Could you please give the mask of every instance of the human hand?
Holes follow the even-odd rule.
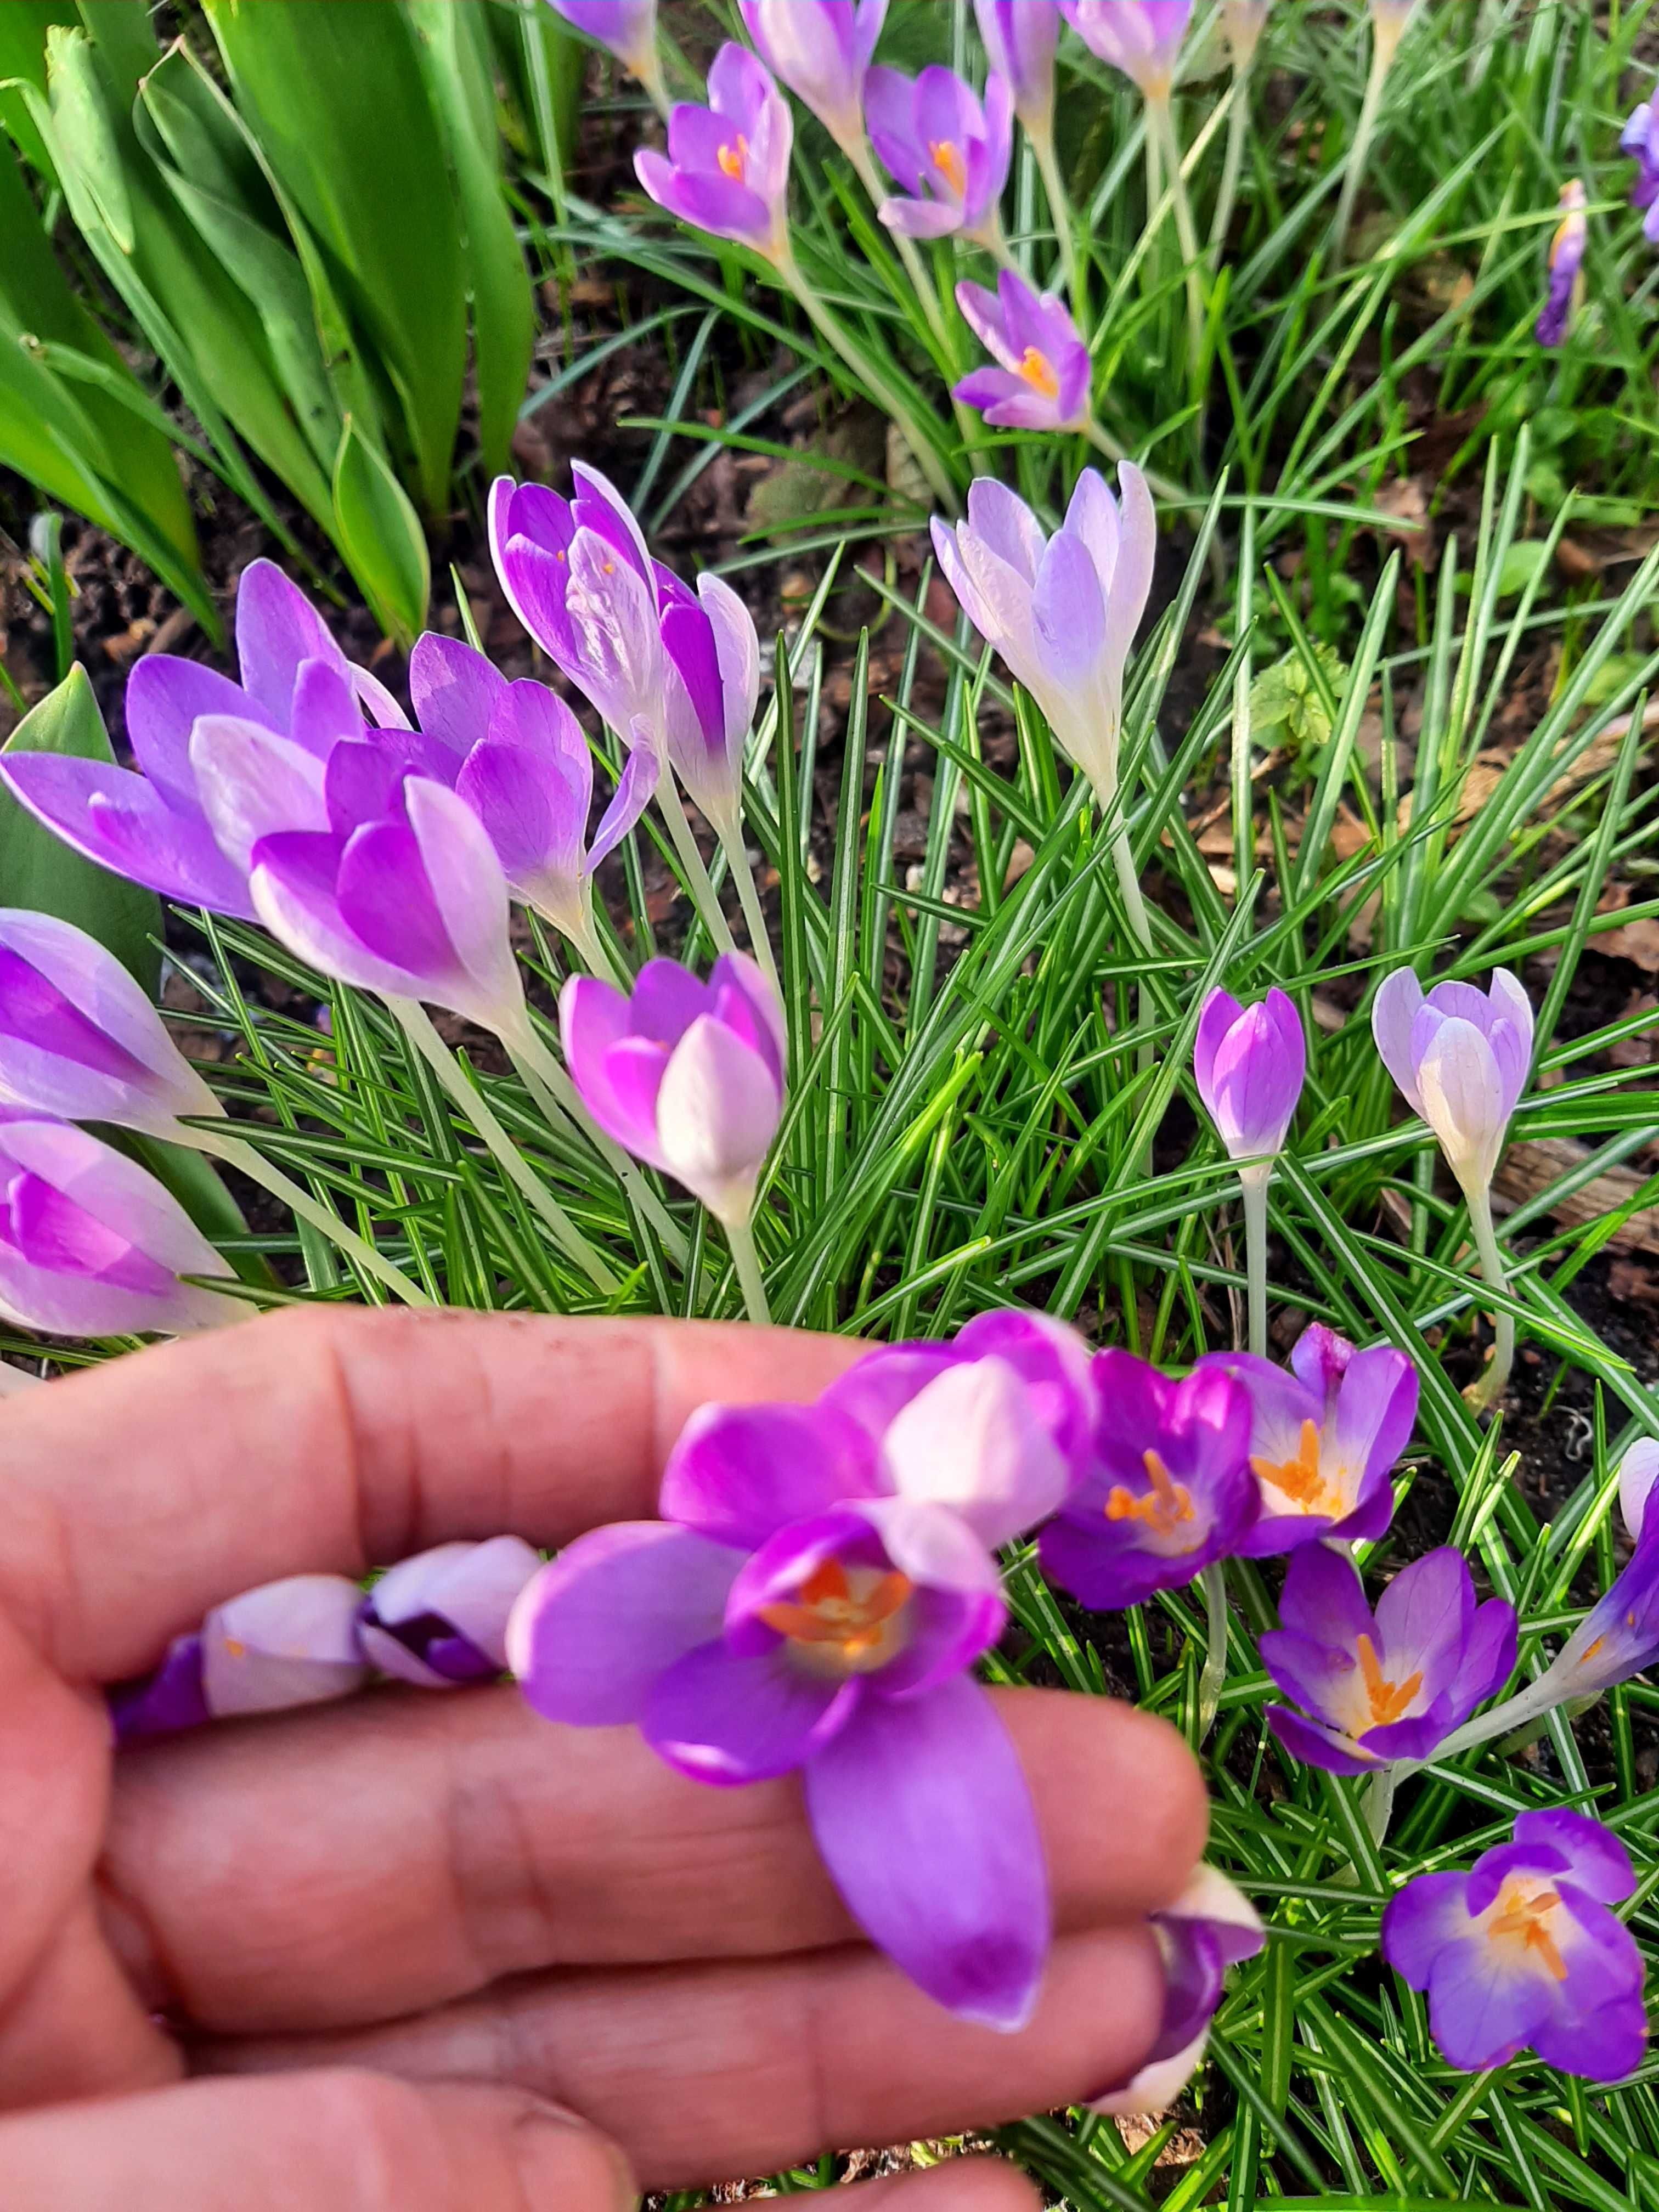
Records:
[[[6,2212],[608,2212],[632,2193],[775,2169],[829,2148],[949,2134],[1088,2097],[1138,2067],[1160,2023],[1161,1970],[1142,1916],[1178,1893],[1204,1844],[1206,1806],[1197,1768],[1165,1724],[1110,1702],[1030,1690],[1000,1693],[1041,1815],[1060,1929],[1036,2020],[1008,2038],[951,2019],[859,1939],[813,1853],[793,1780],[714,1791],[674,1776],[630,1729],[563,1730],[532,1715],[510,1685],[441,1696],[389,1688],[333,1706],[216,1727],[113,1756],[99,1685],[140,1673],[214,1604],[256,1583],[302,1571],[364,1571],[442,1540],[513,1531],[547,1547],[605,1521],[649,1516],[665,1453],[697,1403],[811,1396],[863,1348],[842,1340],[735,1327],[386,1313],[313,1310],[138,1356],[6,1403],[0,1422],[7,1525],[0,1565],[0,2139]],[[957,2161],[869,2189],[889,2212],[927,2194],[970,2212],[1024,2212],[1034,2200],[1007,2168]]]

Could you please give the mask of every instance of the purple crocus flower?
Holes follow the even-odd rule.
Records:
[[[953,398],[981,410],[992,426],[1064,432],[1085,429],[1090,419],[1092,367],[1088,349],[1064,303],[1054,294],[1040,295],[1014,270],[1000,272],[995,293],[964,279],[955,287],[961,313],[1000,366],[975,370],[953,387]]]
[[[864,100],[866,75],[886,15],[889,0],[742,0],[739,8],[746,30],[766,65],[828,129],[837,144],[855,160],[862,160],[865,137]]]
[[[1024,1778],[994,1705],[965,1670],[999,1636],[1006,1613],[994,1552],[1053,1508],[1067,1474],[1043,1414],[1008,1361],[990,1356],[944,1365],[878,1431],[867,1424],[884,1389],[861,1385],[856,1368],[813,1407],[706,1407],[688,1424],[664,1474],[658,1522],[618,1525],[579,1539],[531,1584],[509,1624],[508,1652],[529,1702],[549,1719],[582,1726],[635,1723],[659,1756],[691,1779],[731,1786],[802,1770],[807,1814],[825,1865],[855,1920],[927,1993],[962,2016],[1012,2031],[1030,2016],[1049,1943],[1050,1912],[1041,1844]]]
[[[708,570],[699,575],[695,592],[660,562],[654,562],[664,647],[669,664],[665,750],[682,784],[726,844],[740,839],[743,762],[760,690],[760,648],[754,621],[739,596]]]
[[[1528,2045],[1560,2072],[1603,2082],[1620,2081],[1640,2066],[1647,2043],[1643,1960],[1636,1939],[1610,1908],[1633,1894],[1637,1880],[1624,1844],[1601,1822],[1564,1808],[1526,1812],[1516,1820],[1512,1841],[1486,1851],[1468,1873],[1430,1874],[1412,1881],[1390,1901],[1381,1923],[1382,1955],[1410,1987],[1428,1994],[1431,2030],[1443,2054],[1452,2065],[1472,2074],[1501,2066]]]
[[[571,977],[561,994],[560,1016],[565,1060],[582,1101],[601,1129],[640,1159],[679,1180],[724,1224],[747,1221],[759,1172],[782,1117],[787,1036],[781,1005],[761,969],[747,957],[734,952],[718,959],[706,984],[672,959],[652,960],[641,969],[630,996],[596,978]]]
[[[1191,20],[1193,0],[1059,0],[1062,13],[1095,54],[1130,77],[1146,99],[1167,99],[1172,87],[1176,56]]]
[[[592,760],[586,738],[571,709],[545,686],[528,679],[508,683],[483,655],[458,641],[428,633],[417,641],[409,665],[411,694],[423,735],[437,738],[450,754],[455,790],[483,825],[512,895],[550,920],[596,965],[599,961],[592,915],[592,878],[597,869],[637,822],[654,790],[659,769],[656,752],[642,745],[629,754],[617,787],[589,844],[586,831],[592,797]]]
[[[1094,1360],[1094,1383],[1098,1412],[1090,1452],[1079,1458],[1079,1476],[1056,1517],[1042,1532],[1039,1553],[1044,1571],[1093,1610],[1117,1610],[1142,1603],[1157,1590],[1185,1586],[1217,1559],[1239,1553],[1257,1520],[1261,1503],[1249,1463],[1251,1406],[1246,1392],[1222,1372],[1200,1370],[1177,1384],[1126,1351],[1109,1348]]]
[[[1034,140],[1047,140],[1052,134],[1056,50],[1060,23],[1057,0],[974,0],[978,25],[993,70],[1009,82],[1015,114]]]
[[[1529,1709],[1548,1710],[1553,1705],[1595,1695],[1646,1669],[1659,1656],[1659,1513],[1648,1512],[1644,1509],[1633,1556],[1566,1643],[1544,1676],[1522,1694]]]
[[[876,151],[901,187],[902,196],[887,198],[877,210],[886,227],[914,238],[935,239],[960,233],[975,243],[994,249],[1000,240],[999,204],[1012,160],[1012,100],[1006,80],[993,73],[982,104],[972,88],[949,68],[933,64],[914,78],[879,67],[868,71],[865,118]]]
[[[506,1670],[506,1627],[514,1603],[542,1565],[540,1554],[515,1535],[505,1534],[484,1541],[446,1543],[398,1565],[383,1575],[358,1607],[358,1639],[363,1656],[383,1673],[419,1686],[441,1689],[493,1679]]]
[[[1659,89],[1632,110],[1620,137],[1621,150],[1638,162],[1638,173],[1631,189],[1631,206],[1647,211],[1643,232],[1650,243],[1659,244]]]
[[[1533,1009],[1519,981],[1507,970],[1494,970],[1487,993],[1468,983],[1449,981],[1436,985],[1425,996],[1413,972],[1401,968],[1385,979],[1374,1000],[1371,1027],[1379,1054],[1410,1107],[1433,1129],[1449,1164],[1465,1190],[1489,1187],[1509,1122],[1526,1080],[1533,1048]]]
[[[1588,240],[1587,198],[1582,181],[1575,178],[1562,186],[1559,196],[1560,221],[1552,237],[1547,258],[1547,290],[1546,302],[1537,319],[1534,334],[1539,346],[1549,349],[1559,348],[1565,340],[1577,292]]]
[[[648,196],[678,220],[714,235],[747,245],[781,268],[790,261],[787,200],[793,133],[791,112],[764,65],[745,49],[729,42],[721,47],[708,75],[708,106],[678,102],[669,115],[666,157],[652,148],[635,155],[635,173]]]
[[[209,1613],[200,1632],[203,1693],[210,1715],[220,1718],[289,1709],[347,1696],[363,1684],[369,1672],[357,1637],[362,1588],[346,1577],[326,1574],[305,1574],[273,1582],[237,1596]]]
[[[1222,989],[1212,989],[1205,1000],[1194,1039],[1194,1071],[1199,1094],[1232,1160],[1275,1155],[1283,1146],[1306,1078],[1306,1040],[1294,1003],[1276,987],[1261,1002],[1247,1009]]]
[[[1621,1516],[1632,1540],[1639,1541],[1643,1532],[1648,1500],[1659,1477],[1659,1443],[1650,1438],[1640,1438],[1626,1452],[1619,1468],[1619,1491]]]
[[[1322,1544],[1297,1550],[1289,1562],[1280,1606],[1281,1628],[1260,1638],[1261,1657],[1279,1688],[1305,1711],[1269,1706],[1267,1717],[1280,1741],[1298,1760],[1336,1773],[1356,1774],[1398,1760],[1422,1761],[1504,1684],[1516,1664],[1517,1638],[1515,1608],[1497,1598],[1477,1606],[1469,1567],[1456,1549],[1443,1547],[1411,1563],[1389,1583],[1372,1614],[1359,1576],[1348,1559]]]
[[[211,1115],[219,1111],[213,1093],[178,1050],[147,995],[115,957],[75,925],[47,915],[22,909],[0,909],[0,1100],[35,1113],[70,1120],[96,1120],[165,1137],[173,1133],[179,1115]]]
[[[150,1334],[178,1334],[240,1319],[247,1309],[236,1301],[180,1280],[183,1276],[230,1276],[227,1266],[162,1185],[136,1163],[72,1124],[0,1107],[0,1316],[26,1328],[71,1338]]]
[[[1291,1371],[1244,1352],[1205,1354],[1197,1370],[1220,1369],[1242,1384],[1251,1401],[1250,1466],[1261,1489],[1261,1516],[1239,1548],[1244,1556],[1269,1556],[1328,1536],[1346,1540],[1375,1540],[1387,1531],[1395,1508],[1390,1472],[1409,1440],[1415,1419],[1419,1385],[1411,1360],[1389,1346],[1360,1350],[1321,1323],[1305,1329],[1291,1353]]]
[[[992,477],[976,477],[969,491],[967,520],[952,527],[934,518],[932,539],[943,571],[968,617],[1037,702],[1060,750],[1088,776],[1103,808],[1115,803],[1125,663],[1151,589],[1157,520],[1142,471],[1127,461],[1119,470],[1121,506],[1092,468],[1079,476],[1061,527],[1049,538],[1025,502]]]
[[[108,1688],[106,1699],[117,1744],[122,1746],[155,1736],[178,1733],[205,1724],[212,1717],[205,1700],[203,1679],[202,1639],[198,1632],[174,1638],[160,1666],[148,1675]]]
[[[0,759],[0,778],[25,807],[84,857],[167,898],[249,921],[256,918],[243,872],[222,852],[204,811],[191,756],[191,730],[202,715],[233,715],[288,738],[301,752],[323,761],[341,738],[364,737],[363,700],[380,719],[401,719],[377,680],[349,662],[304,595],[273,563],[259,559],[243,572],[238,586],[235,618],[240,684],[191,660],[159,653],[141,658],[127,683],[125,717],[139,773],[64,755],[15,751]]]
[[[1158,2041],[1137,2072],[1125,2082],[1088,2100],[1091,2110],[1115,2118],[1136,2118],[1165,2111],[1185,2087],[1202,2058],[1229,1967],[1260,1954],[1267,1939],[1259,1916],[1235,1885],[1214,1868],[1200,1866],[1176,1904],[1151,1916],[1151,1925],[1159,1949],[1165,1978],[1164,2005]]]
[[[583,35],[608,49],[635,77],[648,84],[657,80],[657,0],[548,0],[555,11]]]

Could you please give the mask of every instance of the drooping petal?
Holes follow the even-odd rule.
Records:
[[[881,1495],[884,1485],[871,1442],[852,1421],[821,1403],[816,1406],[700,1407],[687,1421],[665,1468],[658,1505],[662,1516],[719,1542],[750,1549],[758,1547],[790,1522],[808,1520],[848,1501]]]
[[[820,1754],[854,1717],[863,1698],[863,1685],[856,1679],[836,1680],[798,1668],[784,1650],[740,1656],[719,1639],[700,1645],[659,1674],[645,1696],[640,1724],[647,1741],[665,1762],[697,1781],[734,1787],[792,1771]]]
[[[24,750],[0,757],[0,781],[28,811],[83,857],[168,899],[240,919],[256,919],[245,876],[222,853],[204,816],[175,811],[144,777],[106,763]]]

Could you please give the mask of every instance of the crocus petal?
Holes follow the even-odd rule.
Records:
[[[756,1181],[781,1119],[782,1099],[774,1075],[759,1056],[717,1020],[705,1015],[695,1022],[672,1053],[657,1097],[657,1132],[665,1168],[723,1220],[743,1218],[751,1202]]]
[[[1619,1467],[1619,1493],[1620,1511],[1626,1530],[1633,1541],[1641,1536],[1647,1504],[1659,1475],[1659,1443],[1650,1438],[1640,1438],[1626,1451]]]
[[[505,881],[483,827],[457,794],[427,779],[411,778],[405,787],[406,811],[431,894],[465,977],[465,991],[455,995],[455,1010],[498,1030],[508,1029],[523,1013],[523,981],[508,939],[509,902]]]
[[[699,1782],[736,1786],[788,1773],[820,1753],[844,1727],[862,1699],[862,1685],[854,1679],[837,1681],[800,1669],[782,1650],[752,1655],[735,1655],[722,1640],[702,1644],[668,1668],[646,1693],[640,1724],[646,1739],[665,1762]]]
[[[358,1688],[368,1676],[356,1634],[361,1589],[345,1577],[316,1574],[285,1578],[246,1593],[210,1611],[201,1629],[204,1700],[216,1718],[282,1710],[336,1699]]]
[[[988,1547],[1006,1544],[1059,1508],[1069,1485],[1069,1470],[1014,1370],[999,1358],[988,1357],[947,1369],[900,1411],[884,1438],[884,1461],[900,1497],[951,1507]]]
[[[0,781],[27,810],[82,856],[168,899],[240,919],[256,919],[245,875],[223,856],[204,817],[173,810],[146,778],[104,763],[24,750],[0,758]]]
[[[1421,984],[1411,969],[1402,968],[1391,972],[1379,988],[1372,1006],[1371,1022],[1374,1040],[1386,1068],[1414,1114],[1422,1116],[1423,1106],[1412,1048],[1413,1024],[1425,1000]]]
[[[488,732],[493,710],[507,689],[507,682],[485,655],[460,641],[429,632],[418,638],[410,657],[409,687],[421,729],[463,759]]]
[[[517,1536],[506,1534],[482,1541],[441,1545],[394,1566],[374,1586],[373,1597],[375,1617],[393,1628],[425,1613],[437,1613],[501,1669],[507,1666],[506,1629],[515,1602],[542,1564],[539,1554]]]
[[[548,1720],[579,1725],[611,1725],[638,1721],[651,1687],[667,1668],[719,1633],[729,1589],[744,1559],[742,1552],[663,1522],[617,1523],[578,1538],[527,1585],[513,1608],[505,1639],[508,1662],[529,1704]]]
[[[642,1111],[635,1094],[618,1088],[617,1052],[629,1042],[629,1000],[611,985],[595,978],[573,975],[564,985],[560,1000],[561,1033],[566,1064],[586,1106],[605,1133],[648,1164],[661,1167],[665,1163],[656,1136],[655,1091],[651,1090]]]
[[[594,833],[586,861],[586,872],[592,874],[619,844],[641,817],[654,792],[661,771],[656,756],[647,748],[638,746],[627,756],[614,795]]]
[[[287,831],[325,831],[331,826],[325,792],[324,760],[292,740],[245,720],[209,714],[198,720],[191,742],[191,761],[202,806],[223,854],[240,875],[251,872],[253,847],[266,836]]]
[[[759,1547],[789,1522],[810,1519],[846,1502],[880,1495],[884,1487],[871,1442],[854,1422],[820,1404],[700,1407],[689,1418],[665,1468],[659,1502],[660,1514],[715,1541],[750,1549]]]
[[[236,642],[242,687],[280,728],[288,726],[297,674],[303,662],[315,659],[329,664],[343,677],[349,677],[345,657],[303,593],[273,562],[258,558],[243,571],[238,582],[235,612]]]
[[[1424,1117],[1434,1132],[1455,1174],[1478,1187],[1491,1183],[1506,1124],[1503,1083],[1490,1044],[1474,1025],[1454,1019],[1443,1022],[1419,1057],[1417,1072]]]
[[[804,1775],[809,1820],[827,1870],[855,1921],[926,1992],[958,2015],[1010,2032],[1025,2026],[1036,2005],[1051,1927],[1047,1875],[1035,1814],[1017,1755],[985,1691],[961,1675],[908,1701],[866,1698],[847,1727],[811,1759]]]
[[[140,769],[169,807],[190,815],[198,808],[190,756],[191,735],[197,719],[203,714],[229,714],[276,728],[286,726],[286,702],[280,718],[272,716],[231,679],[200,663],[167,654],[148,653],[140,658],[129,678],[123,702],[127,735]]]

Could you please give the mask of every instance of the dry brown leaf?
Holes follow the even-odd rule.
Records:
[[[1544,1139],[1512,1145],[1501,1163],[1492,1182],[1496,1195],[1513,1206],[1536,1198],[1561,1176],[1578,1170],[1590,1156],[1588,1148],[1570,1139]],[[1586,1226],[1631,1201],[1647,1179],[1629,1168],[1614,1166],[1559,1200],[1551,1210],[1555,1220],[1564,1227]],[[1608,1240],[1613,1251],[1659,1250],[1659,1207],[1649,1206],[1631,1216]]]
[[[1659,918],[1645,917],[1597,934],[1589,940],[1591,948],[1601,954],[1632,961],[1650,973],[1659,973]]]

